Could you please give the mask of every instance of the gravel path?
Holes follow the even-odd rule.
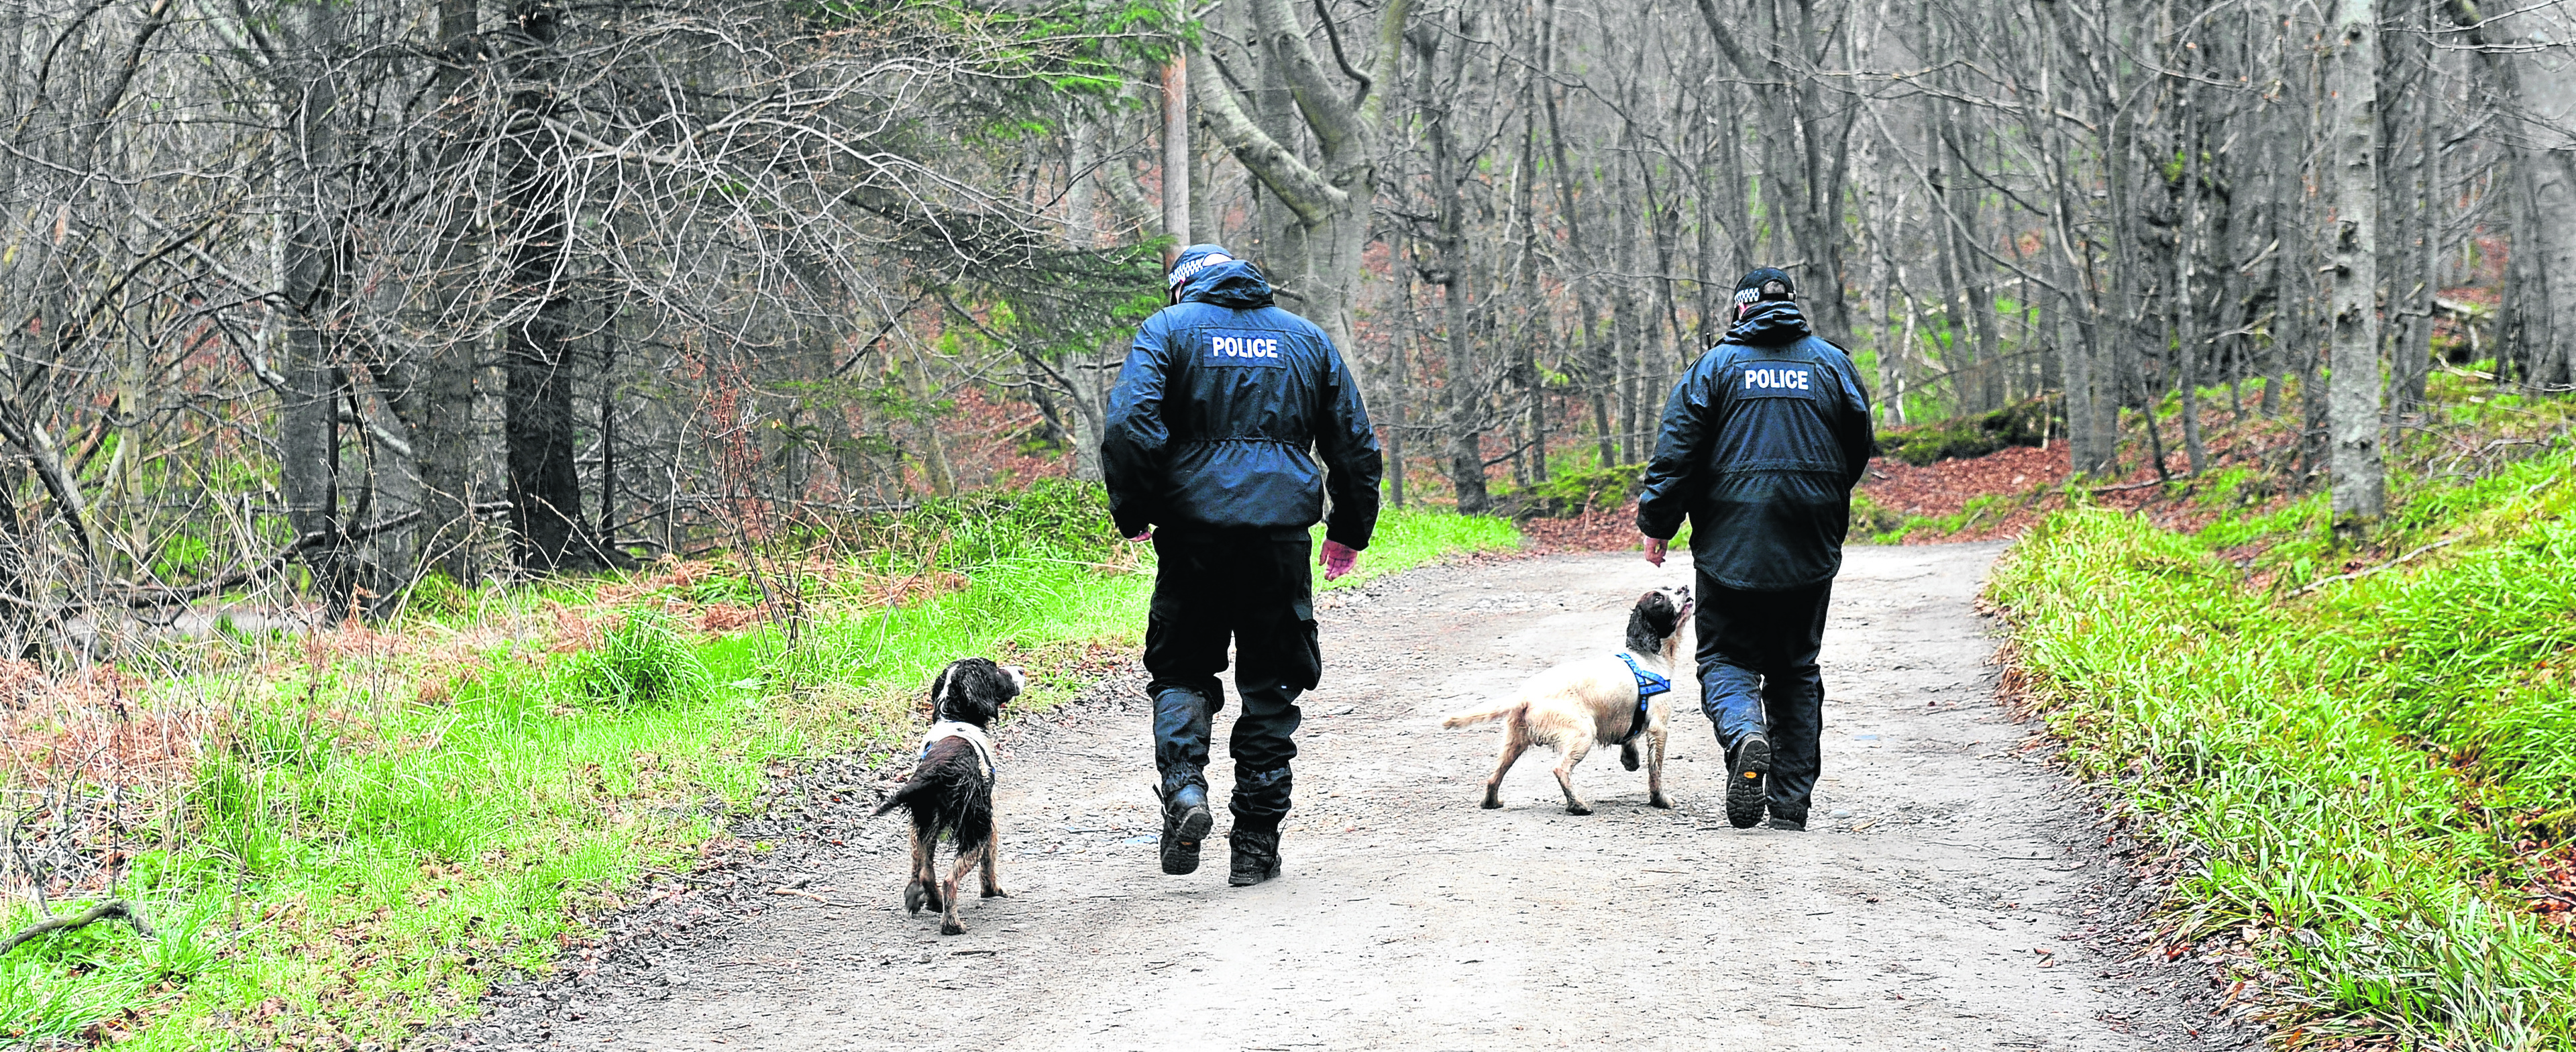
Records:
[[[1681,561],[1660,571],[1629,555],[1566,556],[1430,568],[1329,598],[1325,607],[1326,687],[1309,698],[1283,879],[1252,889],[1227,888],[1221,834],[1199,874],[1166,878],[1156,869],[1147,714],[1129,679],[1123,700],[1006,737],[1000,805],[1007,899],[968,902],[964,937],[901,911],[902,828],[893,818],[816,835],[616,925],[621,947],[572,964],[565,977],[502,994],[456,1045],[599,1049],[1513,1049],[1621,1046],[1662,1049],[2120,1049],[2236,1047],[2250,1038],[2216,1015],[2206,968],[2133,962],[2139,895],[2094,823],[2095,813],[1992,699],[1994,637],[1971,603],[1999,544],[1851,549],[1827,634],[1825,770],[1808,834],[1726,828],[1720,755],[1688,681],[1679,683],[1669,780],[1679,810],[1647,808],[1643,779],[1600,750],[1576,773],[1597,814],[1566,816],[1541,756],[1523,760],[1504,785],[1504,811],[1476,807],[1499,731],[1437,729],[1436,718],[1566,657],[1615,647],[1628,605],[1646,588],[1689,580]],[[1231,769],[1218,763],[1219,834]]]

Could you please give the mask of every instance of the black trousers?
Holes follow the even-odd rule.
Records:
[[[1311,602],[1311,538],[1303,531],[1189,531],[1165,529],[1154,537],[1160,566],[1149,612],[1144,659],[1155,708],[1155,754],[1164,798],[1191,784],[1205,788],[1213,715],[1224,703],[1218,674],[1228,668],[1228,643],[1232,643],[1237,663],[1234,679],[1242,705],[1228,745],[1237,770],[1231,806],[1237,831],[1274,833],[1290,807],[1295,732],[1303,720],[1296,699],[1319,682],[1322,661]]]
[[[1704,708],[1722,745],[1731,751],[1743,736],[1760,730],[1772,745],[1772,767],[1766,782],[1769,812],[1803,822],[1819,772],[1823,692],[1818,662],[1832,582],[1771,592],[1728,588],[1701,571],[1696,582],[1697,659]]]

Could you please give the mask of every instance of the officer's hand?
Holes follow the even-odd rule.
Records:
[[[1143,543],[1150,542],[1153,536],[1153,532],[1149,527],[1148,529],[1136,535],[1124,538],[1125,540],[1135,543]]]
[[[1326,540],[1318,560],[1325,569],[1325,579],[1329,581],[1337,579],[1351,572],[1355,566],[1359,552],[1336,541]]]
[[[1657,567],[1663,566],[1669,549],[1669,540],[1647,537],[1644,540],[1644,559]]]

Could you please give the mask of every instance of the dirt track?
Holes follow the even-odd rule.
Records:
[[[2249,1037],[2212,1016],[2205,971],[2124,963],[2135,910],[2082,797],[2023,748],[2026,733],[1991,701],[1993,637],[1970,603],[1997,545],[1851,549],[1826,642],[1826,765],[1809,834],[1726,828],[1719,793],[1722,760],[1688,682],[1680,683],[1669,779],[1679,810],[1647,808],[1642,777],[1600,750],[1576,774],[1597,814],[1566,816],[1541,758],[1524,761],[1507,780],[1501,812],[1476,807],[1498,732],[1438,730],[1435,718],[1562,658],[1615,647],[1627,606],[1645,588],[1689,579],[1681,560],[1660,571],[1629,555],[1570,556],[1437,568],[1389,579],[1324,604],[1327,686],[1309,699],[1283,879],[1249,890],[1226,887],[1221,836],[1198,875],[1165,878],[1155,866],[1148,721],[1140,698],[1004,740],[1004,899],[968,902],[968,935],[946,938],[900,908],[901,825],[890,819],[779,854],[732,883],[748,920],[635,942],[574,977],[508,994],[458,1044],[556,1048],[1447,1049],[1631,1046],[1682,1049],[2115,1049],[2236,1047]]]

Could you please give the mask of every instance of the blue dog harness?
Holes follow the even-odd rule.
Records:
[[[1642,670],[1631,654],[1621,651],[1616,654],[1630,669],[1635,680],[1638,692],[1637,706],[1630,728],[1620,741],[1623,745],[1631,742],[1640,734],[1647,724],[1649,698],[1672,690],[1670,681],[1665,677]]]

